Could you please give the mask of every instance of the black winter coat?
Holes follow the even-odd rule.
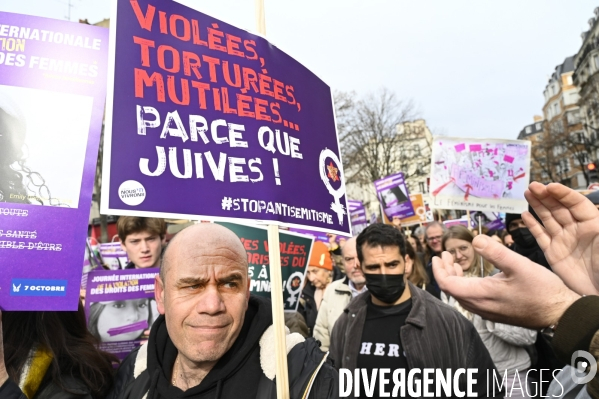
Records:
[[[72,393],[66,392],[54,383],[52,381],[49,377],[52,373],[48,370],[45,377],[33,399],[92,399],[90,392],[83,382],[72,377],[65,376],[63,379],[68,388]],[[18,385],[9,379],[0,388],[0,399],[27,399],[27,397],[21,390]]]
[[[492,376],[495,366],[488,351],[472,323],[452,308],[434,298],[431,294],[408,283],[412,300],[412,307],[404,326],[400,328],[401,343],[410,369],[423,369],[428,368],[457,370],[463,368],[478,368],[477,381],[473,390],[478,393],[478,397],[487,397],[487,386],[491,387],[492,380],[487,381],[487,376]],[[362,333],[365,325],[368,302],[371,294],[367,292],[355,298],[346,308],[335,324],[331,337],[330,353],[337,368],[356,369],[361,345]],[[466,378],[463,374],[459,380],[461,388],[466,389]]]
[[[219,361],[199,385],[184,392],[171,384],[172,368],[178,352],[168,335],[163,315],[159,317],[153,325],[148,344],[131,353],[122,364],[117,374],[115,386],[108,399],[142,399],[147,392],[147,399],[193,398],[204,399],[276,399],[276,384],[266,364],[275,360],[274,339],[267,335],[272,332],[272,313],[270,300],[251,296],[243,327],[237,339],[231,348]],[[305,339],[297,334],[287,336],[288,344],[292,339],[295,344],[287,356],[290,393],[292,399],[304,399],[304,393],[310,390],[309,399],[325,399],[338,397],[338,374],[319,347],[318,343],[312,339]]]

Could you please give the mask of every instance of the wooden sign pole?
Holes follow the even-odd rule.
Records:
[[[270,269],[271,293],[273,323],[275,335],[276,376],[277,399],[289,399],[289,387],[285,328],[284,315],[284,306],[282,278],[280,256],[279,231],[278,225],[268,225],[268,232],[269,260]]]
[[[278,399],[290,399],[288,373],[286,335],[285,329],[284,310],[283,288],[280,255],[279,229],[277,225],[268,225],[269,264],[271,290],[272,312],[275,337],[276,377],[276,390]],[[255,0],[256,27],[259,34],[266,38],[266,30],[264,6],[264,0]]]
[[[467,217],[468,229],[471,230],[472,230],[471,215],[470,210],[467,210]]]
[[[480,256],[481,272],[481,277],[484,277],[484,260],[482,255]],[[479,213],[478,220],[479,235],[482,235],[482,228],[481,217]]]

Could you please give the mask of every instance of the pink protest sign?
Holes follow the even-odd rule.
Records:
[[[434,140],[431,164],[430,192],[433,199],[431,208],[473,210],[518,213],[525,211],[528,205],[523,195],[530,181],[530,141],[487,139],[471,139],[443,137],[443,145],[436,139]]]

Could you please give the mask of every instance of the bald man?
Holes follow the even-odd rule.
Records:
[[[126,399],[158,398],[163,399],[180,397],[232,399],[243,398],[276,398],[274,333],[270,300],[250,296],[247,255],[238,237],[223,226],[211,224],[200,224],[185,229],[172,240],[164,255],[160,273],[155,282],[155,295],[160,316],[152,326],[149,342],[130,355],[121,366],[110,398]],[[306,340],[298,334],[289,334],[287,338],[290,394],[292,398],[338,398],[338,375],[313,339]]]
[[[324,293],[314,328],[314,338],[321,342],[321,349],[326,352],[329,348],[330,344],[330,338],[335,322],[352,299],[367,290],[365,285],[366,281],[364,275],[359,267],[356,246],[356,238],[354,237],[346,241],[342,249],[342,256],[346,274],[346,278],[335,281],[329,284]]]

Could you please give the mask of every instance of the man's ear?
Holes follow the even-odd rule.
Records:
[[[159,274],[155,276],[155,297],[157,305],[158,312],[163,315],[165,314],[164,292],[165,292],[164,288],[164,284]]]
[[[121,241],[120,244],[122,250],[126,252],[127,252],[127,249],[125,245],[124,246],[124,241]]]

